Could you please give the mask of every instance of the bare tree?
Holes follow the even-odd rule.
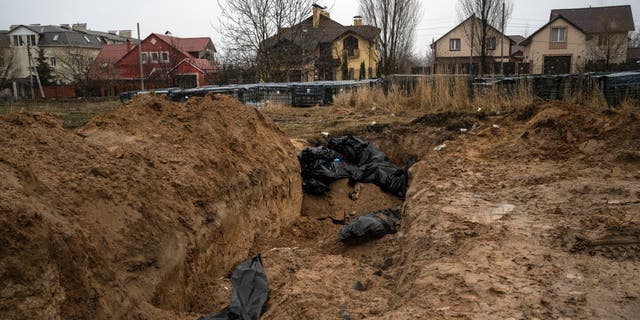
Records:
[[[421,14],[421,6],[419,0],[359,0],[359,7],[365,23],[377,27],[381,29],[380,38],[381,56],[380,65],[378,69],[382,74],[391,74],[399,71],[405,69],[407,63],[413,52],[413,43],[415,36],[415,29],[419,22]]]
[[[219,30],[226,44],[227,56],[233,56],[237,63],[244,64],[256,64],[259,77],[264,80],[270,80],[275,60],[270,51],[262,47],[266,40],[274,36],[278,37],[278,32],[283,29],[298,24],[310,15],[314,0],[216,0],[221,9],[221,22]]]
[[[15,51],[11,48],[0,48],[0,91],[6,87],[11,79],[12,79],[15,72],[15,64],[16,56]]]
[[[639,30],[634,32],[630,32],[629,39],[630,37],[629,46],[629,47],[638,48],[640,47],[640,25],[638,28]]]
[[[95,60],[95,55],[89,53],[85,50],[80,48],[66,47],[56,58],[57,63],[56,74],[57,78],[66,83],[73,83],[76,87],[76,91],[83,95],[87,95],[89,93],[90,85],[89,72]]]
[[[619,64],[626,62],[627,53],[627,49],[631,44],[629,37],[629,33],[624,31],[616,30],[616,23],[614,18],[606,15],[593,18],[599,20],[599,32],[587,36],[588,41],[587,52],[588,54],[587,71],[613,71],[619,67]]]
[[[496,35],[494,30],[502,30],[502,24],[506,25],[509,19],[513,10],[513,5],[511,0],[458,0],[457,14],[461,22],[473,16],[478,19],[472,19],[470,24],[465,25],[465,32],[474,49],[471,54],[480,56],[480,69],[482,73],[489,73],[488,53],[489,49],[496,46],[490,46],[490,39]]]
[[[434,42],[432,39],[432,43],[431,43],[426,46],[426,50],[424,55],[422,59],[423,64],[428,67],[429,66],[431,66],[435,61],[435,56],[433,48],[433,44]]]

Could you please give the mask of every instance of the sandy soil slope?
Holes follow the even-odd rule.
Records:
[[[208,97],[180,105],[153,97],[143,97],[113,112],[96,117],[86,126],[75,130],[63,129],[61,119],[51,115],[20,113],[0,117],[0,318],[17,319],[156,318],[166,310],[174,317],[183,313],[208,313],[227,301],[226,292],[215,284],[247,256],[258,233],[277,234],[300,213],[302,197],[296,154],[288,138],[268,119],[252,108],[226,97]]]

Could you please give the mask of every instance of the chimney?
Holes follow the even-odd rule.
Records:
[[[113,35],[117,35],[118,32],[115,30],[109,30],[108,33]]]
[[[130,30],[120,30],[119,32],[119,36],[129,38],[133,37],[132,36],[132,31]]]
[[[356,26],[361,26],[362,24],[362,16],[354,16],[354,20],[353,25]]]
[[[77,23],[72,25],[72,30],[76,31],[80,31],[83,32],[87,31],[87,23]]]
[[[129,39],[126,40],[127,49],[128,51],[132,51],[135,47],[136,45]]]
[[[318,28],[320,21],[320,17],[323,16],[330,18],[330,17],[329,13],[325,11],[326,7],[323,7],[315,3],[313,5],[313,28]]]

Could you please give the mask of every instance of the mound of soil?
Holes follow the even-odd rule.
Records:
[[[515,138],[501,144],[500,151],[521,157],[537,157],[553,159],[565,159],[578,155],[586,154],[592,156],[598,154],[606,154],[614,150],[621,150],[640,147],[638,140],[640,136],[640,122],[634,113],[628,113],[620,114],[616,112],[604,114],[588,109],[561,103],[551,103],[535,108],[528,108],[523,113],[530,113],[537,109],[541,110],[534,115],[526,114],[530,119],[521,126],[516,126],[515,130],[518,134]]]
[[[295,151],[287,137],[268,119],[252,108],[225,97],[209,96],[181,105],[154,97],[141,97],[116,111],[99,116],[78,130],[65,129],[60,118],[47,114],[18,113],[0,117],[0,231],[0,317],[4,319],[177,318],[194,313],[203,314],[218,310],[229,302],[230,293],[219,280],[233,270],[235,265],[246,258],[258,233],[278,234],[299,215],[302,201],[300,170]]]

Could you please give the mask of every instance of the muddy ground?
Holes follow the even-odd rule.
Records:
[[[548,103],[505,114],[448,114],[428,115],[409,123],[373,129],[364,127],[345,132],[358,134],[374,142],[400,165],[412,158],[420,160],[411,170],[411,185],[405,202],[401,232],[361,246],[346,248],[334,242],[340,227],[329,221],[303,217],[291,230],[291,238],[270,245],[276,248],[265,251],[265,262],[272,275],[272,293],[265,319],[595,319],[637,319],[640,314],[640,120],[638,112],[618,111],[595,112],[559,103]],[[447,144],[440,152],[433,149],[439,144]],[[340,198],[333,190],[328,199]],[[346,203],[332,208],[338,213]],[[346,189],[341,197],[348,200]],[[322,137],[311,141],[319,144]],[[462,134],[461,128],[472,130]]]
[[[0,276],[7,285],[0,290],[0,318],[21,319],[36,311],[50,319],[77,317],[151,319],[190,319],[222,309],[232,296],[228,277],[233,265],[260,251],[270,283],[270,298],[262,319],[637,319],[640,311],[640,113],[636,110],[592,111],[561,103],[543,103],[520,110],[498,114],[472,113],[447,113],[412,116],[368,116],[336,115],[330,107],[265,112],[281,129],[247,109],[231,112],[236,105],[224,99],[222,111],[209,112],[219,105],[206,99],[208,105],[184,107],[146,102],[139,108],[98,118],[79,129],[65,129],[53,118],[31,118],[24,115],[3,117],[5,130],[15,137],[25,132],[23,152],[8,151],[0,160],[0,173],[14,179],[4,185]],[[405,200],[386,195],[374,186],[335,181],[328,196],[300,196],[291,184],[296,167],[281,163],[293,160],[294,147],[282,141],[295,138],[295,148],[324,143],[323,130],[334,136],[353,133],[372,141],[399,166],[417,160],[410,170],[410,187]],[[347,248],[336,240],[343,221],[368,211],[398,205],[403,207],[399,232],[362,245]],[[118,215],[130,219],[105,230],[115,235],[92,236],[114,211],[106,205],[117,200],[134,209],[141,199],[160,201],[155,197],[119,192],[122,187],[172,197],[142,211],[146,219],[161,219],[146,227],[135,211]],[[40,158],[36,166],[25,166],[31,156],[45,154],[60,145],[77,154]],[[90,196],[68,196],[51,168],[71,173],[69,193],[88,192]],[[79,205],[88,199],[100,206],[101,215],[85,217]],[[226,204],[224,224],[209,221],[205,211],[218,212]],[[265,156],[246,159],[233,155],[256,149]],[[217,118],[233,126],[226,138],[218,133],[229,128],[228,124],[206,125]],[[279,168],[275,173],[251,171],[252,166]],[[253,130],[260,130],[259,141],[242,141]],[[119,163],[146,168],[141,172],[118,168]],[[83,270],[80,284],[70,280],[74,270]],[[153,127],[169,124],[173,129],[156,134]],[[238,177],[239,188],[230,187],[227,176]],[[252,224],[250,210],[258,210],[260,221]],[[78,187],[83,181],[98,182],[94,187]],[[152,177],[160,186],[139,182]],[[136,137],[132,140],[106,139],[115,136]],[[212,156],[216,144],[226,147]],[[173,158],[189,165],[177,168]],[[256,183],[255,173],[269,183]],[[136,122],[153,124],[137,129]],[[180,186],[167,182],[180,177]],[[34,283],[50,291],[40,293]],[[182,249],[172,255],[172,245]],[[251,205],[242,205],[246,194]],[[144,252],[150,247],[160,255]],[[164,136],[175,142],[161,143]],[[228,250],[237,244],[242,251]],[[212,163],[219,168],[205,171]],[[279,150],[270,156],[269,147]],[[66,166],[60,159],[74,161]],[[207,173],[216,178],[208,183]],[[217,191],[216,185],[229,185]]]

